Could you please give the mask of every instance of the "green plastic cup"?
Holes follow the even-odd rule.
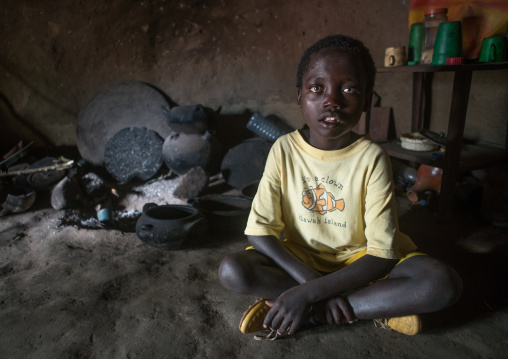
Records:
[[[446,65],[446,59],[460,57],[462,56],[462,36],[461,21],[451,21],[449,22],[444,22],[440,24],[437,33],[434,48],[432,63],[434,65]]]
[[[505,36],[497,36],[493,37],[483,38],[482,45],[479,60],[479,62],[499,62],[506,61],[507,57],[508,42]]]
[[[415,23],[411,25],[409,41],[408,52],[408,65],[415,65],[420,63],[421,57],[423,38],[423,23]]]

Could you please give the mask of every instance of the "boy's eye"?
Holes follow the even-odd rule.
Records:
[[[359,89],[354,87],[344,87],[343,90],[344,93],[349,94],[359,94],[361,93]]]
[[[311,86],[310,87],[310,91],[313,92],[321,92],[323,88],[321,87],[323,86],[317,85],[313,85]]]

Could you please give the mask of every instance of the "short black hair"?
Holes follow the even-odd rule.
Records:
[[[361,62],[367,82],[367,92],[373,91],[376,71],[375,65],[372,57],[369,51],[361,41],[345,35],[330,35],[318,41],[308,48],[303,55],[298,66],[297,77],[297,81],[296,85],[299,90],[302,89],[303,84],[302,82],[303,76],[309,69],[312,56],[324,49],[331,48],[336,48],[357,56]]]

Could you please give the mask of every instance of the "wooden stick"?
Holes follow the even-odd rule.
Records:
[[[13,176],[25,174],[27,174],[39,172],[46,172],[52,170],[62,170],[66,169],[71,168],[74,163],[74,159],[66,162],[44,167],[14,171],[10,172],[0,172],[0,177]]]

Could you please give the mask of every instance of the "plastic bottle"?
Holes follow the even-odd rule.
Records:
[[[423,42],[421,60],[421,64],[431,64],[432,62],[434,47],[435,40],[440,23],[448,21],[447,15],[448,9],[446,8],[439,8],[437,9],[429,9],[424,12],[425,16],[423,20]]]
[[[265,117],[262,116],[258,113],[254,113],[247,124],[246,128],[253,132],[259,136],[273,143],[277,140],[277,138],[290,132],[294,130],[289,127],[276,118],[271,116]]]

